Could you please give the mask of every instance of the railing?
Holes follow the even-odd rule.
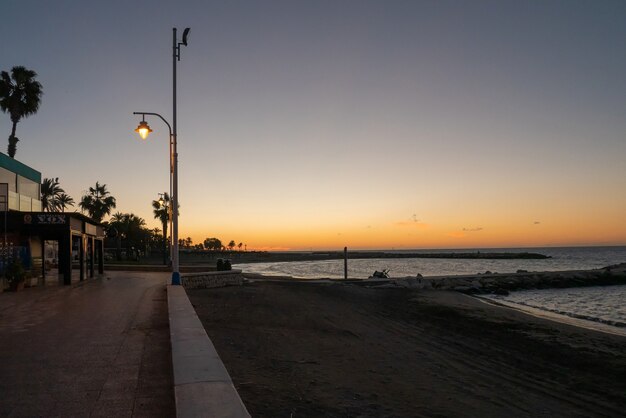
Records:
[[[10,191],[9,192],[9,209],[24,212],[40,212],[42,209],[42,204],[40,200],[31,198],[27,196],[23,195]]]
[[[42,203],[41,201],[36,199],[32,199],[32,211],[35,212],[41,212],[42,210]]]

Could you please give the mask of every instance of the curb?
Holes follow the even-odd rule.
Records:
[[[250,418],[249,414],[237,392],[227,371],[189,300],[184,287],[167,285],[167,293],[174,380],[174,386],[176,409],[176,416],[180,418],[197,417]]]

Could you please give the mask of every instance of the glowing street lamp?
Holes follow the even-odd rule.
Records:
[[[140,122],[138,127],[135,130],[140,136],[142,139],[146,140],[149,134],[149,133],[153,132],[146,121],[145,120]]]
[[[176,84],[177,80],[176,65],[180,58],[180,45],[187,46],[187,41],[190,29],[186,28],[183,33],[183,37],[182,42],[178,42],[176,37],[177,29],[173,27],[173,128],[159,113],[139,112],[133,112],[133,114],[142,115],[143,119],[135,131],[145,140],[152,131],[145,120],[146,115],[158,116],[168,127],[170,136],[169,150],[170,152],[170,210],[172,222],[171,234],[172,238],[171,246],[172,268],[172,274],[171,285],[181,285],[179,266],[178,222],[178,164],[177,141],[177,105]]]

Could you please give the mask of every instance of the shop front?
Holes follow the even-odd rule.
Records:
[[[89,218],[79,213],[18,212],[17,212],[8,212],[7,233],[11,245],[25,249],[23,263],[30,268],[32,274],[41,277],[41,283],[45,283],[48,266],[53,265],[57,268],[60,282],[68,286],[74,281],[81,281],[103,273],[104,235],[103,227]],[[54,243],[55,250],[52,260],[46,259],[49,252],[45,246]]]

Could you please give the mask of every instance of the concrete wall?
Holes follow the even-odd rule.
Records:
[[[168,285],[167,289],[173,369],[174,375],[174,387],[176,406],[176,416],[180,418],[203,417],[230,418],[249,418],[250,416],[235,388],[228,373],[188,298],[185,289],[181,286],[174,286]]]
[[[241,270],[231,270],[229,271],[213,271],[198,273],[185,273],[181,275],[181,282],[184,288],[189,289],[200,289],[222,287],[232,285],[242,285],[244,280]]]

